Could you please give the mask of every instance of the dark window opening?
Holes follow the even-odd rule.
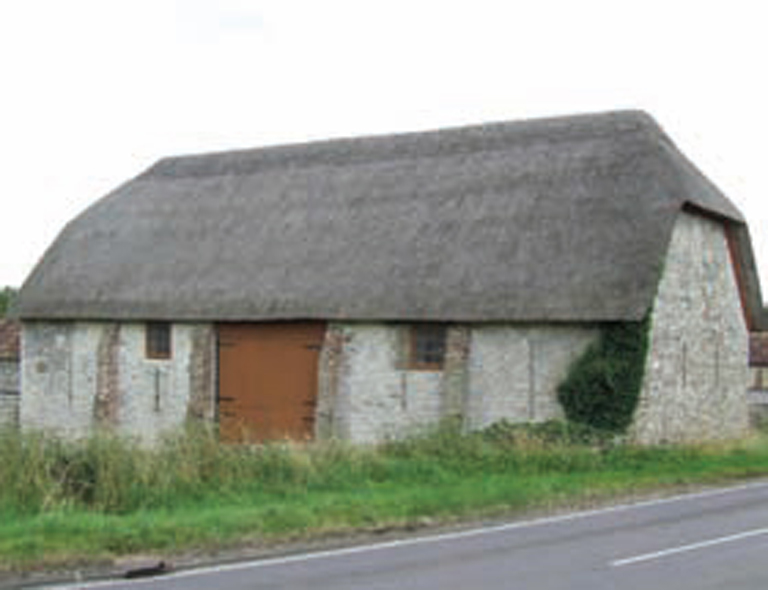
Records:
[[[446,345],[446,326],[430,324],[424,324],[422,325],[415,325],[411,328],[410,351],[410,359],[409,368],[415,370],[440,370],[443,368]]]
[[[170,359],[172,346],[171,339],[171,327],[170,323],[164,322],[151,322],[146,325],[146,357],[152,359]]]

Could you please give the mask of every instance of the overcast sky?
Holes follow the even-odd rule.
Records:
[[[761,1],[618,0],[442,1],[397,0],[0,0],[0,141],[2,205],[0,231],[0,285],[20,285],[62,226],[94,201],[166,155],[258,146],[333,137],[418,130],[465,124],[637,107],[653,114],[681,148],[740,208],[748,218],[763,284],[768,276],[768,184],[763,146],[768,131],[767,36]]]

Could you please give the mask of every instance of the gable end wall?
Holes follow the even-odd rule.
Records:
[[[749,381],[748,364],[748,330],[723,222],[688,213],[681,213],[674,228],[653,309],[645,380],[632,433],[633,438],[642,443],[678,442],[739,437],[748,430],[747,390]]]

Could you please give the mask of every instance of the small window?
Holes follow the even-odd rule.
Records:
[[[164,322],[151,322],[146,325],[146,357],[152,359],[167,359],[171,358],[171,327],[170,323]]]
[[[410,350],[410,359],[409,368],[413,370],[442,370],[444,361],[446,337],[446,326],[430,324],[423,324],[417,325],[411,327]]]

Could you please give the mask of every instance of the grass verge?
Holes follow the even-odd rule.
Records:
[[[243,544],[266,544],[362,530],[373,530],[519,513],[530,510],[581,506],[615,497],[689,485],[714,484],[768,474],[768,440],[761,437],[739,442],[679,447],[638,447],[611,443],[552,425],[530,429],[503,426],[464,436],[449,427],[415,438],[369,448],[335,443],[308,445],[277,444],[255,447],[221,447],[210,432],[187,433],[150,450],[111,437],[97,437],[78,443],[64,443],[39,436],[0,435],[0,571],[19,571],[77,564],[106,563],[118,557],[136,553],[170,554],[195,550],[215,551]]]

